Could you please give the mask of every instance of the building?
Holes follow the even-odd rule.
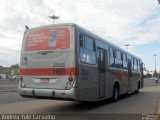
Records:
[[[5,79],[10,78],[15,75],[19,75],[19,69],[18,64],[14,65],[10,66],[12,67],[6,67],[0,66],[0,79]]]
[[[2,80],[3,78],[3,80],[7,78],[7,75],[5,74],[0,74],[0,80]]]
[[[0,66],[0,80],[3,79],[7,79],[7,77],[10,73],[11,70],[10,67],[6,67]]]

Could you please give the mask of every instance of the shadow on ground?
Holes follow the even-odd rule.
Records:
[[[37,110],[40,112],[45,111],[47,113],[52,112],[50,113],[63,114],[74,114],[74,113],[78,114],[76,113],[80,114],[78,113],[83,114],[87,114],[88,111],[91,111],[100,107],[105,106],[112,104],[118,104],[118,102],[114,103],[114,101],[113,103],[111,98],[109,99],[108,99],[96,102],[77,102],[69,101],[63,102],[60,104],[55,105],[53,106],[49,106],[48,108],[48,105],[45,109],[44,107],[43,110]],[[132,95],[133,97],[133,93],[131,94],[125,94],[121,95],[119,101],[124,100],[122,99],[130,98]],[[134,94],[134,96],[135,95],[137,94]]]

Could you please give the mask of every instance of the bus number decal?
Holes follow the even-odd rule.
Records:
[[[66,75],[66,69],[62,68],[56,68],[58,69],[53,69],[53,74],[56,75]]]
[[[82,80],[88,80],[89,78],[88,79],[89,73],[88,69],[82,69]]]

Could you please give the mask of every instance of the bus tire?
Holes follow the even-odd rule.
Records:
[[[139,92],[140,86],[140,82],[138,82],[138,89],[133,92],[136,94],[140,93]]]
[[[112,100],[114,101],[112,102],[117,102],[119,99],[119,88],[117,84],[114,85]]]

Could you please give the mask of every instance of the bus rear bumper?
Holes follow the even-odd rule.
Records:
[[[34,98],[39,97],[46,97],[58,99],[58,98],[63,99],[72,99],[76,100],[75,93],[75,88],[73,88],[69,90],[63,90],[47,89],[41,89],[27,88],[23,88],[19,87],[19,93],[21,96],[28,97],[26,96],[31,97],[36,97]]]

